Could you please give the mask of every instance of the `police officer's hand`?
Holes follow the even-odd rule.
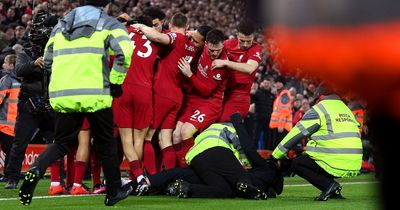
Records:
[[[44,67],[44,61],[43,57],[41,57],[37,58],[34,62],[34,65],[39,67],[42,68]]]
[[[121,85],[114,84],[110,84],[110,92],[111,96],[115,98],[119,98],[123,93],[123,91]]]

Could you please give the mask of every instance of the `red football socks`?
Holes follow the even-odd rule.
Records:
[[[75,161],[75,172],[74,183],[78,184],[82,184],[83,179],[86,171],[86,162],[80,161]]]
[[[146,140],[144,141],[143,158],[143,165],[145,169],[149,175],[154,174],[157,172],[156,169],[156,162],[155,158],[156,158],[154,149],[150,140]]]
[[[173,146],[169,146],[163,149],[162,150],[163,163],[165,168],[165,170],[173,168],[175,168],[176,164],[176,155]]]
[[[60,164],[61,164],[60,160],[55,161],[49,168],[50,168],[50,174],[51,182],[60,182]]]

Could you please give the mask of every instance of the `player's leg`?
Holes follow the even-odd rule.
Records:
[[[132,87],[128,85],[124,85],[124,94],[118,99],[119,103],[119,107],[117,107],[113,110],[116,124],[119,128],[119,132],[122,144],[123,151],[125,156],[129,163],[130,173],[130,179],[133,180],[142,174],[141,166],[140,163],[139,158],[134,147],[133,130],[133,111],[134,107],[133,102],[133,97],[134,93],[132,91]]]
[[[187,122],[182,126],[181,133],[181,137],[183,140],[181,146],[182,144],[182,147],[180,155],[178,161],[178,163],[180,167],[184,167],[187,166],[184,158],[186,154],[189,150],[194,144],[194,141],[193,136],[198,130],[192,123],[188,122]]]
[[[90,130],[87,130],[88,124],[87,120],[86,119],[82,128],[84,128],[79,132],[78,137],[78,143],[79,143],[75,159],[75,171],[73,187],[72,186],[71,193],[73,195],[87,194],[91,193],[82,186],[83,180],[86,170],[87,163],[89,159],[90,147]]]
[[[148,175],[149,174],[154,174],[157,172],[156,163],[156,156],[155,151],[152,144],[152,138],[155,132],[155,129],[151,128],[149,128],[145,136],[145,139],[143,149],[143,165]]]

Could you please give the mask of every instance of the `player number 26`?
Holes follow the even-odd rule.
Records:
[[[192,121],[193,120],[196,120],[201,123],[202,122],[204,121],[205,114],[201,114],[199,110],[195,110],[194,114],[191,116]]]

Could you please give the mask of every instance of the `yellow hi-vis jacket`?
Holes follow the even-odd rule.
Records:
[[[133,47],[126,30],[124,26],[115,19],[109,16],[99,8],[91,6],[83,6],[73,10],[62,19],[58,23],[53,30],[50,39],[46,45],[44,58],[46,70],[51,71],[51,78],[49,86],[49,93],[51,105],[56,112],[68,113],[75,112],[94,112],[102,109],[111,107],[112,102],[112,98],[110,94],[110,83],[115,84],[122,84],[125,78],[126,74],[131,62]],[[115,58],[111,72],[109,68],[109,50],[114,50]]]
[[[304,137],[308,137],[309,140],[305,149],[305,154],[309,155],[318,165],[330,174],[336,177],[349,177],[357,175],[361,167],[362,159],[362,143],[360,138],[360,134],[357,121],[349,108],[343,103],[337,95],[330,95],[311,108],[287,135],[272,153],[273,157],[277,159],[281,159],[286,155],[287,151],[299,142]]]
[[[251,169],[251,165],[247,158],[242,149],[235,129],[231,123],[214,123],[209,127],[198,135],[195,139],[194,145],[192,147],[188,152],[185,157],[187,164],[190,165],[192,160],[198,155],[207,150],[211,148],[218,147],[223,147],[229,149],[242,165]]]

